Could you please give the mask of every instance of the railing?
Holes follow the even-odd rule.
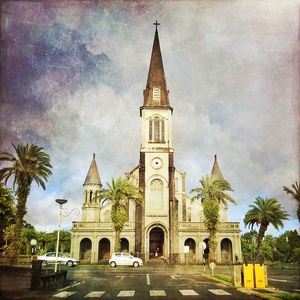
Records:
[[[112,227],[112,223],[104,222],[73,222],[73,229],[79,229],[77,230],[84,229],[91,229],[106,230],[110,230],[114,227]],[[135,228],[135,224],[133,223],[126,223],[124,227],[124,230],[129,229],[133,229]]]
[[[206,230],[206,228],[204,224],[204,222],[179,222],[179,230]],[[240,224],[237,222],[223,222],[219,224],[218,229],[220,231],[224,230],[226,231],[230,230],[239,231],[240,229]]]

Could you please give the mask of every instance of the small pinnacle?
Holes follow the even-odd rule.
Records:
[[[95,153],[93,153],[93,159],[95,159]]]
[[[214,155],[215,160],[217,160],[217,155]]]

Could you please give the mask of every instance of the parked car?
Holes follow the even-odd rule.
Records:
[[[58,257],[57,260],[59,264],[64,264],[68,266],[68,267],[72,267],[75,266],[79,264],[79,260],[69,257],[68,257],[61,253],[58,253]],[[43,261],[43,265],[45,266],[49,264],[55,264],[56,260],[56,252],[50,252],[43,255],[37,257],[38,260],[42,260]]]
[[[143,263],[142,259],[135,257],[127,253],[123,252],[117,252],[113,253],[109,261],[109,263],[111,267],[115,267],[118,265],[125,265],[129,266],[138,267],[143,264]]]

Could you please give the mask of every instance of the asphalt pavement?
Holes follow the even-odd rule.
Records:
[[[237,289],[223,283],[217,282],[202,275],[203,271],[202,268],[190,266],[174,267],[165,267],[147,265],[139,268],[125,267],[110,268],[107,266],[82,266],[68,269],[68,281],[62,285],[43,290],[32,292],[28,290],[17,288],[21,284],[16,281],[16,290],[4,291],[1,295],[0,299],[68,299],[73,300],[91,298],[104,300],[113,299],[168,299],[172,300],[197,299],[231,299],[235,300],[250,299],[257,299],[257,296],[247,294],[250,290],[242,289]],[[296,271],[286,272],[286,270],[275,271],[269,270],[269,285],[277,285],[280,289],[296,293],[299,283]],[[224,273],[229,272],[229,269],[223,268]],[[222,273],[220,269],[217,273]]]

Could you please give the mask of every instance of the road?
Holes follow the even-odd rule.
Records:
[[[300,292],[300,270],[298,269],[293,270],[289,269],[275,270],[269,269],[268,272],[268,282],[269,286],[271,286],[287,292]]]
[[[152,299],[168,299],[172,300],[197,299],[234,299],[238,300],[245,299],[258,299],[255,297],[244,294],[226,285],[211,280],[199,274],[199,270],[190,270],[187,268],[181,269],[175,268],[157,269],[141,268],[137,269],[131,268],[101,269],[97,270],[86,269],[84,270],[74,268],[69,271],[68,277],[72,280],[74,284],[63,289],[40,292],[38,296],[42,299],[58,299],[64,298],[72,300],[87,298],[95,298],[103,300],[114,299]]]
[[[114,299],[130,299],[134,300],[141,299],[168,299],[172,300],[197,299],[257,299],[256,297],[245,294],[236,289],[209,279],[202,275],[203,268],[193,267],[167,267],[165,268],[156,266],[152,267],[148,265],[139,268],[127,267],[118,267],[113,269],[106,266],[82,266],[68,269],[68,282],[66,286],[54,287],[49,289],[32,292],[28,290],[18,290],[19,283],[16,282],[16,291],[12,290],[0,295],[1,299],[62,299],[75,300],[89,298],[105,300]],[[299,292],[299,275],[296,270],[268,270],[269,285],[285,291],[294,292]],[[230,274],[230,268],[219,268],[218,273]]]

